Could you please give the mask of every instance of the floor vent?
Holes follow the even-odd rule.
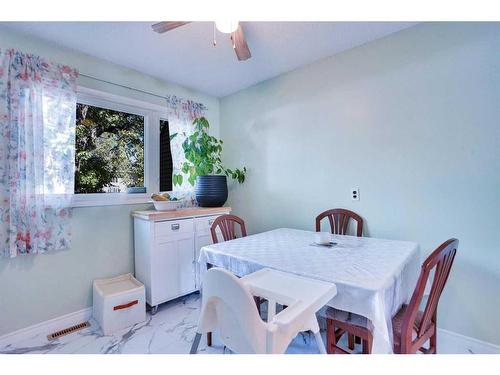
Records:
[[[48,340],[51,341],[63,336],[67,335],[80,330],[90,327],[90,324],[87,320],[86,322],[75,325],[56,332],[52,333],[47,336]]]

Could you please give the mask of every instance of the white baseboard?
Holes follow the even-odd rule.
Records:
[[[0,336],[0,348],[12,343],[16,343],[37,335],[42,334],[48,335],[50,333],[58,331],[76,324],[84,322],[90,319],[92,315],[92,307],[90,307],[46,321],[9,333],[4,335]]]
[[[438,354],[500,354],[500,346],[456,333],[448,330],[438,328],[437,337],[438,337],[437,348]]]
[[[0,348],[13,343],[17,343],[24,340],[40,334],[47,335],[51,333],[88,320],[92,317],[92,307],[84,309],[68,314],[28,327],[0,336]],[[443,329],[438,329],[438,354],[500,354],[500,346]]]

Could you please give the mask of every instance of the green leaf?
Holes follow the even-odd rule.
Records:
[[[180,174],[174,174],[173,177],[173,184],[174,186],[178,185],[178,186],[182,185],[183,181],[183,176]]]
[[[223,141],[216,138],[208,133],[209,125],[208,120],[204,117],[195,118],[193,122],[195,130],[192,134],[186,136],[182,144],[182,148],[186,159],[181,168],[182,173],[186,175],[190,184],[194,185],[197,176],[215,173],[228,175],[227,176],[240,182],[244,181],[246,169],[238,170],[225,169],[222,163],[221,157]]]

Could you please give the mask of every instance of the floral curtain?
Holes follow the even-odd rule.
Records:
[[[0,217],[2,221],[0,232],[0,254],[6,257],[14,257],[21,254],[31,254],[68,248],[70,243],[70,204],[74,188],[74,173],[76,90],[77,71],[67,66],[55,64],[35,55],[26,54],[10,49],[0,49]]]
[[[174,95],[167,96],[167,111],[170,134],[178,134],[171,142],[171,152],[172,154],[174,174],[180,173],[180,167],[185,160],[182,144],[185,138],[183,134],[190,134],[194,131],[193,120],[204,115],[207,108],[201,103],[197,103],[193,101],[180,98]],[[192,206],[196,205],[196,200],[194,194],[194,187],[190,185],[185,177],[182,186],[174,186],[174,193],[179,196],[184,198],[184,204],[188,206]]]

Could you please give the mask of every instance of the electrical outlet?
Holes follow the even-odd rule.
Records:
[[[351,188],[351,199],[355,201],[359,201],[360,200],[359,189],[360,188]]]

